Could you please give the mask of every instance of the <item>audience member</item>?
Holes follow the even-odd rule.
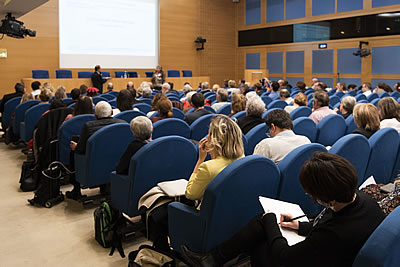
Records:
[[[278,80],[279,88],[282,89],[288,89],[289,84],[287,80]]]
[[[171,88],[171,87],[169,83],[164,83],[162,86],[161,90],[163,94],[166,94],[170,92]]]
[[[145,87],[144,86],[143,91],[142,97],[145,98],[152,98],[152,91],[150,87]]]
[[[96,65],[94,69],[94,73],[91,76],[91,80],[93,84],[93,87],[98,89],[98,91],[101,95],[103,92],[103,85],[107,80],[107,79],[102,77],[101,68],[101,66],[100,65]]]
[[[85,95],[86,95],[88,87],[86,85],[82,84],[79,89],[80,91],[80,95],[84,96]]]
[[[296,83],[296,87],[302,92],[304,93],[306,90],[306,84],[302,81],[300,81]]]
[[[79,142],[70,141],[70,145],[72,152],[73,150],[71,162],[73,165],[73,153],[84,154],[86,153],[86,145],[89,138],[97,131],[105,126],[110,125],[116,123],[125,123],[125,121],[118,119],[112,117],[112,109],[109,103],[104,101],[100,101],[95,107],[95,114],[96,120],[87,122],[83,125],[80,136]],[[80,184],[76,181],[74,176],[70,176],[70,180],[74,187],[73,187],[72,191],[66,192],[66,197],[77,200],[83,197],[81,194]]]
[[[321,90],[316,90],[313,96],[313,111],[312,113],[309,117],[317,124],[324,118],[329,115],[334,114],[336,114],[336,112],[330,109],[329,106],[329,97],[327,93],[326,92]]]
[[[98,89],[94,87],[91,87],[87,89],[86,94],[87,96],[92,97],[96,97],[98,95],[99,91]]]
[[[262,118],[262,116],[265,110],[265,104],[261,99],[260,97],[256,96],[257,97],[252,97],[247,101],[246,108],[246,116],[238,119],[237,122],[243,134],[247,134],[251,129],[260,124],[265,122]]]
[[[154,97],[152,101],[152,110],[145,115],[149,118],[158,110],[158,106],[157,106],[159,101],[163,95],[162,93],[157,93]]]
[[[270,112],[267,116],[266,123],[269,129],[270,134],[272,138],[265,138],[255,147],[254,154],[258,155],[262,155],[271,159],[277,164],[290,152],[296,148],[302,145],[311,143],[307,137],[301,135],[297,135],[292,131],[293,127],[292,119],[288,113],[283,110],[278,109]]]
[[[33,81],[31,85],[32,91],[32,95],[35,97],[40,94],[41,87],[41,83],[38,81],[34,81],[34,83]]]
[[[271,84],[271,90],[272,90],[270,94],[269,93],[269,97],[273,100],[275,100],[279,98],[279,88],[280,88],[279,84],[275,81],[274,80]]]
[[[392,88],[387,84],[383,82],[379,82],[377,86],[374,90],[373,92],[378,94],[379,95],[380,95],[385,92],[389,93],[389,94],[393,92]]]
[[[55,93],[54,98],[57,99],[63,99],[67,98],[66,92],[65,91],[65,87],[63,86],[59,86],[61,87],[58,87]]]
[[[363,94],[367,97],[371,94],[372,94],[372,87],[370,83],[364,83],[362,86],[362,90]]]
[[[342,82],[338,82],[336,86],[337,92],[341,91],[342,92],[346,93],[347,91],[346,83]]]
[[[162,86],[165,82],[165,75],[163,71],[161,66],[159,65],[158,65],[155,70],[151,81],[154,87],[154,89],[159,90],[160,90]]]
[[[131,120],[130,124],[130,128],[135,138],[128,146],[123,155],[121,156],[120,161],[116,167],[117,174],[128,175],[130,165],[130,161],[133,156],[145,145],[151,141],[153,127],[150,119],[144,116],[139,116]]]
[[[225,263],[243,253],[250,253],[252,266],[352,266],[354,260],[359,251],[369,237],[383,220],[385,216],[376,202],[364,193],[357,191],[357,172],[353,165],[347,160],[335,154],[324,152],[316,152],[310,159],[305,162],[300,171],[299,180],[304,192],[318,203],[326,207],[316,218],[313,222],[300,222],[296,220],[287,221],[293,219],[293,215],[282,213],[277,221],[276,215],[268,210],[253,219],[230,239],[222,243],[207,254],[200,254],[190,251],[186,246],[182,247],[184,256],[191,266],[221,266]],[[294,231],[306,239],[291,247],[280,231],[280,227]],[[336,253],[332,258],[332,251]]]
[[[79,115],[88,114],[92,114],[93,112],[93,103],[91,98],[87,96],[80,96],[76,102],[74,109],[72,114],[68,114],[65,119],[64,122],[75,116]]]
[[[130,92],[133,98],[133,105],[135,104],[142,103],[144,102],[137,100],[137,94],[136,89],[125,89],[128,90]]]
[[[29,100],[33,100],[34,99],[33,94],[29,92],[25,92],[22,96],[20,103],[21,103],[25,102]]]
[[[220,87],[219,84],[214,84],[212,87],[212,91],[215,92],[217,92]]]
[[[340,104],[339,110],[337,109],[335,109],[335,113],[336,112],[340,111],[344,119],[345,119],[353,113],[354,106],[356,105],[356,101],[355,97],[351,96],[345,96],[342,100]]]
[[[184,101],[180,100],[182,101],[184,105],[183,106],[183,112],[185,113],[191,109],[192,107],[191,100],[192,96],[197,92],[195,91],[190,91],[192,92],[188,92],[185,96],[186,100],[187,101],[183,100]]]
[[[110,92],[114,90],[114,88],[113,83],[109,82],[107,85],[107,92]]]
[[[157,109],[158,115],[157,117],[153,116],[151,120],[153,124],[154,123],[160,120],[168,118],[173,118],[173,107],[172,103],[167,97],[163,95],[160,99],[157,104]]]
[[[210,92],[209,85],[209,83],[207,82],[202,82],[201,85],[201,93],[203,94],[209,92]]]
[[[394,88],[393,86],[394,91],[400,92],[400,83],[398,82],[396,84],[395,82]]]
[[[204,97],[202,93],[195,93],[191,98],[191,105],[193,106],[194,110],[194,111],[185,115],[184,120],[190,125],[196,120],[202,116],[210,114],[212,114],[212,113],[204,108]]]
[[[295,97],[293,101],[293,105],[291,106],[289,105],[284,108],[284,110],[290,114],[292,111],[301,106],[307,106],[308,104],[308,96],[303,93],[298,93]]]
[[[228,87],[229,87],[228,91],[233,91],[231,90],[237,88],[236,83],[234,80],[229,80],[228,83]]]
[[[284,88],[280,89],[279,93],[280,99],[284,101],[289,105],[293,102],[293,98],[290,95],[290,93],[288,89]]]
[[[357,89],[357,85],[355,84],[349,84],[347,88],[349,92],[350,91],[356,91]]]
[[[70,94],[73,101],[75,102],[79,99],[80,95],[81,94],[79,89],[77,88],[73,88],[75,89],[72,89]]]
[[[133,108],[133,97],[131,93],[128,89],[124,89],[119,92],[119,93],[116,100],[117,104],[116,102],[117,109],[113,109],[113,116],[120,113],[121,112],[134,109]]]
[[[43,85],[42,89],[46,89],[50,90],[51,94],[54,95],[55,91],[55,90],[52,84],[48,82],[45,82]]]
[[[254,91],[250,91],[252,92],[247,93],[245,97],[247,102],[248,100],[249,102],[249,99],[253,98],[257,97],[255,98],[260,98],[256,92]]]
[[[4,111],[5,104],[10,100],[17,97],[22,97],[26,90],[25,87],[26,86],[22,83],[16,83],[15,88],[14,86],[15,92],[16,93],[12,93],[4,95],[0,104],[0,113],[3,113]]]
[[[135,89],[134,83],[132,81],[128,81],[130,82],[127,82],[126,89],[129,90]]]
[[[55,98],[51,101],[49,109],[43,114],[43,115],[50,111],[51,110],[64,107],[66,106],[62,99]]]
[[[244,95],[246,95],[250,90],[248,85],[246,84],[242,84],[241,86],[240,84],[239,90],[240,88],[240,93]]]
[[[395,100],[391,97],[385,97],[380,100],[379,101],[377,106],[380,119],[380,128],[392,128],[396,129],[400,134],[400,104]]]
[[[227,104],[231,104],[228,101],[229,95],[228,91],[225,89],[221,88],[217,90],[216,96],[216,100],[217,102],[212,105],[212,108],[216,111],[222,107]]]
[[[322,82],[317,82],[314,86],[314,90],[326,91],[327,87],[327,85]]]
[[[255,83],[253,86],[255,91],[259,97],[260,96],[263,94],[262,87],[261,83]]]
[[[246,109],[246,100],[245,96],[239,93],[232,93],[231,106],[231,112],[229,116],[231,117],[235,114]]]
[[[225,89],[229,89],[230,88],[229,85],[229,80],[227,79],[225,80],[224,81],[224,87]]]
[[[52,98],[52,94],[50,89],[44,88],[43,90],[42,88],[40,95],[39,93],[39,97],[40,103],[38,104],[44,104],[49,103],[50,99]]]
[[[317,78],[312,78],[311,84],[311,88],[315,90],[315,87],[319,81],[319,79]]]
[[[353,111],[354,121],[357,127],[352,133],[365,135],[364,136],[369,139],[374,133],[380,129],[380,125],[379,114],[377,108],[373,105],[369,103],[360,103],[355,106]]]

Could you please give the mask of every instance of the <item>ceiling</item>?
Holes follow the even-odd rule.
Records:
[[[49,1],[47,0],[0,0],[0,19],[3,19],[6,15],[6,14],[10,12],[17,18],[25,14],[38,7],[47,2]]]

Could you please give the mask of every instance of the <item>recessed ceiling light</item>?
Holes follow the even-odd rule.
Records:
[[[386,30],[389,31],[392,29],[390,27],[386,27]]]
[[[343,35],[346,33],[343,31],[339,32]]]
[[[400,16],[400,13],[398,12],[396,13],[384,13],[376,15],[379,17],[396,17]]]

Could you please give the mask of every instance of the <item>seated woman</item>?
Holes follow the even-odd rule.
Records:
[[[250,130],[259,124],[264,123],[266,122],[262,119],[262,116],[265,110],[265,104],[262,100],[261,98],[256,95],[255,97],[251,97],[247,102],[246,107],[246,116],[238,119],[237,122],[242,131],[243,134],[247,134]]]
[[[40,103],[38,104],[45,104],[49,103],[49,102],[52,97],[52,93],[50,89],[43,88],[45,89],[42,89],[39,95],[39,97]]]
[[[55,99],[59,99],[61,100],[67,98],[66,91],[65,93],[65,88],[64,86],[60,86],[56,91],[54,97]]]
[[[379,101],[377,106],[381,122],[380,123],[380,128],[393,128],[397,130],[400,134],[400,104],[391,97],[384,97]]]
[[[93,87],[89,87],[86,92],[86,95],[90,97],[94,97],[98,95],[99,90],[97,88]]]
[[[268,211],[256,217],[230,239],[219,245],[208,254],[202,255],[190,251],[186,246],[182,247],[183,253],[192,266],[220,266],[242,253],[250,252],[251,256],[252,266],[351,266],[361,247],[384,218],[384,214],[376,202],[364,193],[356,191],[357,185],[357,172],[351,163],[338,155],[325,152],[316,152],[311,158],[305,162],[300,171],[299,180],[302,187],[306,194],[320,204],[326,207],[312,222],[287,221],[293,218],[290,214],[280,214],[280,226],[295,231],[306,239],[292,246],[288,245],[287,240],[283,237],[275,214]]]
[[[239,93],[232,93],[231,106],[231,112],[229,116],[231,117],[235,114],[241,111],[244,111],[246,107],[246,99],[244,95]]]
[[[338,82],[336,86],[337,92],[340,91],[346,93],[347,91],[346,83],[342,82]]]
[[[158,107],[157,106],[160,99],[163,95],[162,93],[158,93],[153,97],[152,104],[152,109],[151,111],[147,113],[147,117],[149,118],[156,112],[157,112]]]
[[[135,140],[130,143],[124,153],[121,157],[120,161],[117,166],[116,169],[117,174],[128,175],[130,161],[133,155],[142,147],[151,141],[151,138],[153,129],[151,121],[147,117],[143,116],[139,116],[135,118],[130,122],[130,128],[135,138]]]
[[[115,109],[113,109],[113,116],[127,110],[132,110],[133,108],[133,97],[130,91],[126,89],[122,89],[118,94],[116,101],[117,102],[116,104],[117,108]]]
[[[295,97],[293,101],[293,105],[289,105],[284,108],[285,111],[289,113],[290,113],[297,108],[301,106],[307,106],[308,104],[308,96],[303,93],[298,93]]]
[[[161,96],[160,100],[158,101],[157,108],[158,116],[156,117],[157,116],[152,117],[151,121],[154,123],[160,120],[168,118],[173,118],[173,111],[172,113],[173,107],[172,102],[165,96]]]
[[[64,122],[75,116],[85,114],[93,114],[93,103],[91,98],[87,96],[82,96],[80,97],[79,97],[74,107],[74,110],[72,114],[67,115],[67,116],[64,121]]]
[[[355,106],[353,113],[355,123],[358,128],[353,131],[352,133],[365,135],[365,137],[369,139],[374,133],[380,129],[380,123],[379,116],[377,108],[373,105],[368,103],[360,103]]]
[[[31,92],[25,92],[22,96],[21,100],[20,104],[21,103],[25,102],[29,100],[33,100],[34,98]]]
[[[340,109],[341,114],[343,117],[345,119],[353,113],[354,106],[356,105],[356,101],[355,97],[351,96],[347,96],[343,98],[340,104],[340,105],[339,109],[335,109],[335,110],[337,113]]]

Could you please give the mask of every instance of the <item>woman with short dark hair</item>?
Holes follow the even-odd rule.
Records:
[[[116,101],[117,102],[116,104],[117,108],[115,109],[113,109],[113,115],[115,115],[121,112],[128,110],[132,110],[133,108],[133,97],[131,92],[127,89],[122,89],[118,94]]]
[[[74,107],[73,113],[68,115],[67,116],[64,121],[64,122],[75,116],[79,115],[88,114],[93,114],[93,103],[91,97],[86,96],[82,96],[78,98]]]
[[[357,183],[357,172],[350,162],[338,155],[325,152],[316,152],[301,168],[299,179],[302,187],[307,195],[326,208],[315,218],[314,222],[299,222],[295,220],[288,222],[293,217],[288,214],[282,214],[280,218],[280,227],[295,230],[299,235],[306,236],[305,240],[289,247],[287,240],[282,236],[275,214],[267,211],[264,215],[258,216],[229,240],[224,242],[206,255],[201,255],[191,251],[186,246],[182,247],[183,253],[192,266],[221,266],[226,262],[245,252],[251,252],[252,266],[351,266],[361,247],[384,218],[384,215],[376,202],[366,194],[356,191]]]

